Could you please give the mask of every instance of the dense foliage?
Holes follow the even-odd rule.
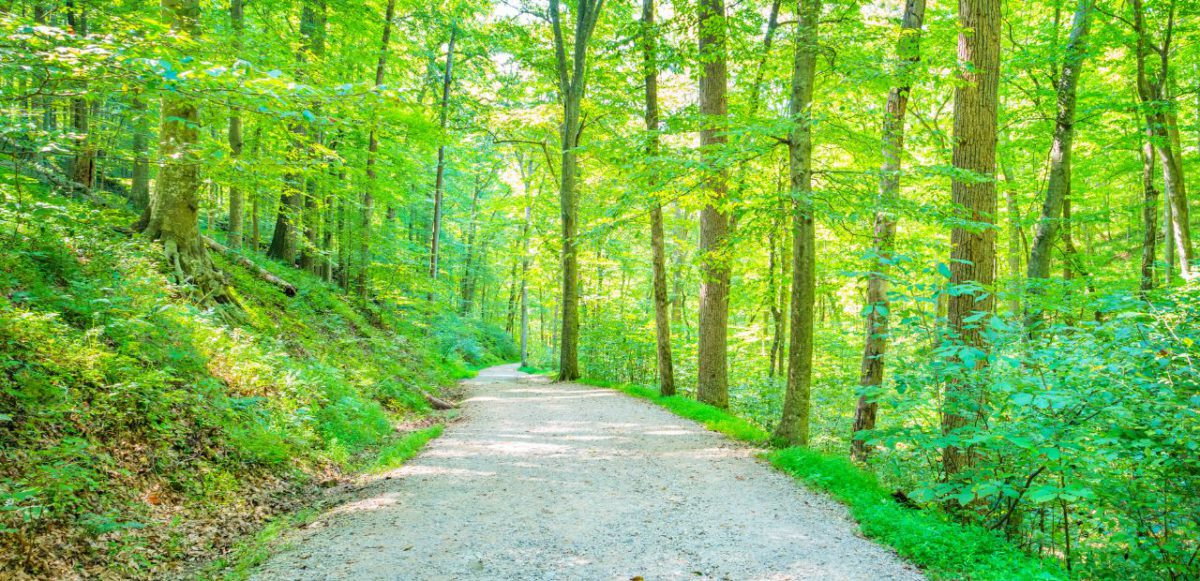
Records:
[[[910,502],[1090,578],[1187,578],[1200,576],[1200,303],[1189,235],[1197,220],[1186,191],[1200,167],[1199,12],[1195,3],[1159,0],[681,2],[321,0],[164,0],[27,0],[0,3],[0,150],[8,177],[2,191],[0,455],[0,538],[13,547],[62,528],[111,540],[123,568],[165,517],[145,494],[231,503],[248,479],[344,464],[365,448],[383,444],[395,418],[424,408],[419,390],[491,361],[515,359],[571,377],[656,387],[669,360],[679,409],[699,398],[745,418],[739,431],[852,458],[878,478],[858,489],[901,491]],[[181,242],[137,220],[179,196],[195,197],[172,207],[199,233]],[[804,450],[774,457],[798,474]]]

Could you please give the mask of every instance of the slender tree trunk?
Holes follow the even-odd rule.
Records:
[[[151,204],[148,222],[143,233],[149,238],[161,241],[166,259],[176,283],[192,286],[198,293],[202,302],[225,302],[228,298],[224,278],[211,262],[199,229],[198,213],[200,205],[200,161],[197,154],[199,139],[199,115],[195,102],[175,91],[164,91],[161,106],[160,150],[163,161]],[[200,0],[161,0],[162,17],[176,33],[199,38]]]
[[[228,246],[235,251],[241,249],[243,233],[243,194],[236,181],[230,184],[229,191]],[[239,164],[243,147],[242,128],[242,121],[239,113],[236,108],[231,110],[228,129],[228,142],[234,164]],[[233,33],[233,51],[236,56],[240,57],[242,38],[244,27],[244,19],[243,0],[230,0],[230,20]]]
[[[925,0],[908,0],[901,26],[901,37],[897,47],[897,56],[901,64],[898,71],[899,79],[888,94],[882,134],[882,162],[878,203],[874,222],[873,261],[868,278],[865,342],[861,364],[860,385],[864,391],[857,403],[852,431],[851,456],[857,460],[865,460],[868,452],[865,441],[857,435],[861,431],[874,429],[878,406],[872,392],[882,384],[885,354],[888,346],[888,318],[890,314],[890,302],[888,298],[888,275],[893,260],[896,220],[892,210],[899,198],[902,156],[904,152],[905,116],[911,85],[909,79],[910,69],[919,59],[919,42],[925,7]]]
[[[302,171],[291,168],[286,175],[268,255],[290,266],[295,264],[297,256],[301,251],[301,232],[305,225],[307,179]],[[302,43],[297,53],[297,79],[305,79],[309,54],[318,54],[323,48],[323,18],[324,2],[320,0],[304,0],[301,13],[300,32]],[[300,163],[310,155],[307,149],[308,130],[303,124],[297,123],[291,127],[293,156],[288,163]],[[323,14],[318,16],[318,6]],[[306,250],[305,257],[310,253]]]
[[[74,134],[74,155],[71,166],[71,181],[88,189],[95,185],[96,155],[90,134],[90,110],[88,100],[84,95],[70,99],[71,110],[72,130]],[[66,7],[68,23],[75,37],[84,39],[88,34],[88,18],[86,7],[80,5],[74,0],[67,0]],[[82,93],[86,94],[88,90],[87,82],[83,82],[79,88]]]
[[[657,199],[656,182],[651,184],[651,207],[650,212],[653,279],[653,295],[655,314],[656,342],[656,356],[660,394],[666,396],[675,395],[675,389],[671,342],[670,315],[668,307],[662,203]],[[657,34],[655,19],[655,0],[642,0],[642,31],[645,101],[645,120],[648,137],[646,156],[648,164],[654,164],[659,151],[659,118],[657,94]]]
[[[132,146],[134,157],[131,180],[130,198],[136,211],[143,212],[148,208],[150,199],[149,186],[150,168],[148,146],[150,134],[150,123],[145,102],[139,96],[135,95],[132,101],[134,120]]]
[[[973,315],[994,313],[995,232],[992,227],[997,204],[995,182],[1000,41],[1000,0],[959,0],[958,61],[963,64],[955,94],[953,167],[971,178],[952,181],[952,201],[962,213],[962,219],[975,225],[955,225],[951,234],[950,288],[965,289],[977,285],[980,289],[955,292],[947,301],[948,330],[952,340],[960,344],[951,366],[965,370],[964,377],[952,377],[947,384],[942,413],[942,430],[950,436],[983,416],[986,394],[985,386],[973,375],[986,367],[988,346],[984,337],[985,322],[978,321]],[[943,448],[943,469],[949,477],[971,464],[972,458],[960,446],[951,444]]]
[[[727,336],[730,269],[725,256],[729,223],[727,192],[728,171],[723,167],[722,150],[726,144],[725,125],[727,121],[726,18],[724,0],[699,0],[699,56],[702,68],[699,86],[700,113],[704,117],[700,137],[701,153],[705,160],[707,195],[700,217],[700,238],[701,280],[699,314],[698,373],[697,396],[699,401],[721,408],[728,407]]]
[[[461,283],[461,299],[460,312],[464,317],[472,312],[474,305],[476,284],[474,271],[475,267],[476,240],[478,215],[478,205],[480,196],[485,184],[477,181],[472,198],[466,245],[466,253],[464,263],[464,270]]]
[[[1057,84],[1057,109],[1055,129],[1050,152],[1050,166],[1042,212],[1037,225],[1026,273],[1030,297],[1026,304],[1025,326],[1028,333],[1035,334],[1043,324],[1042,306],[1039,297],[1045,290],[1046,280],[1049,276],[1051,255],[1061,222],[1066,196],[1070,188],[1072,146],[1074,133],[1077,87],[1087,49],[1087,37],[1094,0],[1080,0],[1076,10],[1063,64]]]
[[[789,318],[791,325],[788,353],[787,383],[781,419],[774,436],[791,445],[808,445],[813,347],[813,312],[815,300],[815,230],[812,180],[812,100],[817,52],[820,0],[797,0],[798,17],[789,114],[793,125],[788,140],[790,182],[793,204],[792,288]]]
[[[575,31],[569,59],[562,28],[559,0],[550,0],[549,12],[553,30],[559,93],[564,111],[560,133],[562,148],[559,192],[562,229],[562,278],[559,365],[558,380],[569,381],[580,377],[578,358],[579,320],[579,284],[577,247],[577,205],[576,176],[578,169],[577,151],[580,129],[580,108],[585,87],[586,53],[590,38],[605,0],[579,0],[574,7]]]
[[[528,297],[528,275],[530,263],[529,254],[529,244],[531,225],[531,216],[532,196],[526,203],[524,212],[523,237],[523,250],[521,260],[520,297],[520,349],[521,367],[529,367],[528,348],[529,320]]]
[[[358,294],[364,300],[369,298],[371,254],[371,238],[374,203],[374,193],[377,177],[375,168],[379,145],[377,133],[378,129],[378,112],[373,112],[371,129],[369,133],[366,166],[367,183],[362,196],[360,212],[360,220],[361,230],[359,240],[358,256],[359,268],[356,283]],[[395,11],[396,0],[388,0],[385,12],[380,49],[375,71],[374,87],[377,91],[383,83]]]
[[[257,180],[255,180],[256,187],[251,193],[251,247],[254,252],[260,251],[261,247],[260,214],[260,197],[257,186]],[[262,133],[261,127],[257,127],[252,148],[251,156],[257,161],[261,147]]]
[[[438,270],[440,235],[444,184],[444,176],[446,145],[439,146],[435,182],[434,203],[431,230],[429,276],[432,281],[436,281],[438,277]],[[447,124],[449,105],[449,97],[451,88],[454,47],[457,30],[452,25],[449,39],[445,69],[444,67],[440,119],[440,128],[444,132]],[[430,300],[434,295],[435,289],[431,285]]]
[[[1006,240],[1008,271],[1011,281],[1008,289],[1010,293],[1008,311],[1012,317],[1017,317],[1021,312],[1021,290],[1022,286],[1021,277],[1021,233],[1020,224],[1021,218],[1016,198],[1014,180],[1007,164],[1001,161],[1001,171],[1006,184],[1005,193],[1007,233]]]
[[[1177,255],[1180,276],[1186,280],[1193,278],[1193,254],[1186,189],[1181,158],[1178,152],[1178,129],[1172,134],[1174,111],[1174,100],[1167,90],[1169,58],[1175,18],[1175,2],[1170,4],[1162,45],[1152,45],[1145,20],[1145,13],[1142,0],[1132,0],[1133,26],[1136,37],[1137,86],[1148,128],[1153,137],[1151,141],[1162,166],[1164,201],[1164,230],[1170,230],[1163,244]],[[1148,58],[1153,54],[1159,56],[1154,74],[1148,70]]]
[[[1144,299],[1155,286],[1155,270],[1157,227],[1156,223],[1158,198],[1158,192],[1155,186],[1154,166],[1156,153],[1151,140],[1153,136],[1147,127],[1146,134],[1146,140],[1141,150],[1143,202],[1142,206],[1143,238],[1142,248],[1140,289]]]

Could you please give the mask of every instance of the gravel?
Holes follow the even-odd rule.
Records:
[[[859,536],[844,507],[799,485],[753,456],[755,451],[651,404],[611,390],[546,381],[509,365],[488,369],[467,384],[471,397],[463,403],[463,417],[408,464],[367,484],[353,500],[336,507],[288,538],[287,548],[270,558],[252,577],[259,580],[374,579],[696,579],[922,579],[920,572],[890,551]]]

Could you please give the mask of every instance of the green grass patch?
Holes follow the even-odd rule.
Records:
[[[615,389],[635,397],[649,400],[668,409],[678,415],[696,421],[709,429],[723,434],[733,439],[758,445],[766,445],[770,439],[769,434],[760,427],[727,411],[680,396],[661,396],[654,390],[646,387],[627,385],[614,385],[606,381],[585,379],[580,382],[595,386]]]
[[[893,548],[903,557],[926,570],[930,577],[941,579],[1004,580],[1029,579],[1065,579],[1069,577],[1056,562],[1030,556],[1009,543],[995,533],[981,527],[956,523],[936,509],[916,510],[897,503],[872,474],[853,464],[850,460],[802,448],[793,447],[771,452],[765,457],[778,469],[846,504],[865,535]]]
[[[981,527],[954,522],[946,514],[935,507],[921,510],[907,507],[896,502],[873,474],[853,464],[849,459],[804,448],[792,447],[770,451],[765,456],[775,468],[798,479],[810,487],[827,493],[847,506],[865,535],[896,550],[900,555],[921,568],[933,579],[1003,580],[1066,579],[1070,576],[1054,560],[1032,557],[993,532]],[[619,390],[629,395],[654,402],[683,417],[694,420],[733,439],[759,445],[770,445],[770,435],[762,428],[726,411],[680,396],[662,397],[656,390],[642,386],[616,385],[605,381],[584,379],[582,383]]]
[[[429,441],[441,435],[445,427],[441,423],[433,426],[407,433],[382,448],[377,458],[368,466],[367,471],[372,472],[380,472],[396,468],[415,456]]]

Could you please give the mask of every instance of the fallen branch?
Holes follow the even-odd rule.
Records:
[[[277,287],[288,296],[292,297],[297,294],[297,290],[295,286],[270,272],[252,261],[248,258],[224,246],[212,239],[205,236],[203,238],[207,246],[212,250],[220,253],[228,257],[236,263],[252,271],[261,279]]]
[[[458,405],[439,398],[423,390],[419,390],[422,395],[429,404],[436,410],[442,410],[457,409]]]

